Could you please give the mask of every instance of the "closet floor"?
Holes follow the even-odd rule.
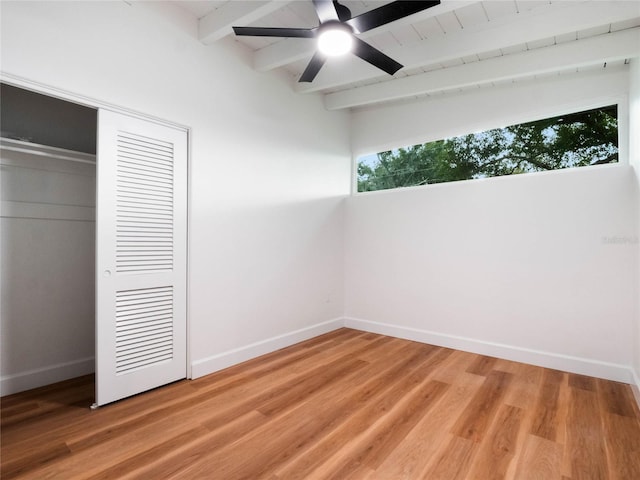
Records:
[[[147,479],[382,479],[386,480],[431,479],[640,479],[640,415],[629,385],[348,329],[341,329],[193,381],[182,381],[91,411],[94,384],[91,375],[2,398],[1,478],[106,479],[142,478]]]

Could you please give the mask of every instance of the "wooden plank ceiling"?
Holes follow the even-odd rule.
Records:
[[[640,2],[636,0],[585,0],[487,0],[483,1],[443,0],[440,5],[359,35],[364,40],[405,66],[392,77],[352,55],[329,59],[312,83],[296,82],[314,53],[314,40],[234,36],[231,26],[301,27],[310,28],[319,24],[311,0],[209,0],[176,2],[199,19],[199,37],[204,44],[212,44],[228,36],[253,51],[253,67],[258,73],[279,69],[286,71],[293,88],[301,94],[317,92],[324,96],[326,109],[358,108],[392,101],[444,94],[464,90],[601,68],[625,68],[631,58],[640,56]],[[341,0],[355,16],[388,3],[380,0]]]

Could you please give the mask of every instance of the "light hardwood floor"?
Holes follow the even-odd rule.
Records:
[[[2,398],[2,478],[113,479],[364,479],[393,480],[416,479],[572,479],[640,479],[640,416],[628,385],[347,329],[342,329],[197,380],[183,381],[92,411],[88,408],[93,400],[93,378],[85,377]]]

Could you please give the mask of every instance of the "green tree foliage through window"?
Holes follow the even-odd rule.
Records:
[[[359,159],[357,168],[359,192],[490,177],[612,163],[618,162],[618,134],[617,105],[607,107],[466,135],[379,153]]]

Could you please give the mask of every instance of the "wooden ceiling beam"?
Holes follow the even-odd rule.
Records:
[[[634,28],[514,54],[508,55],[388,81],[358,88],[328,94],[323,97],[327,110],[334,110],[362,106],[383,101],[397,100],[418,95],[454,90],[471,86],[556,72],[565,71],[622,60],[636,56],[640,42],[640,27]]]

